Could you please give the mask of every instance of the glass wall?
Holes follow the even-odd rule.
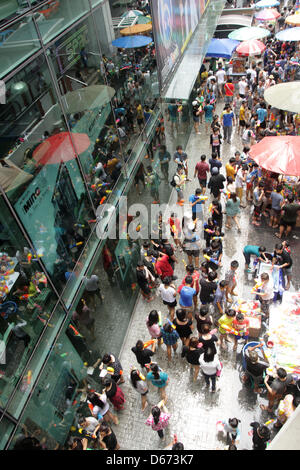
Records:
[[[0,407],[5,411],[0,420],[3,447],[17,422],[17,430],[9,447],[13,446],[21,432],[39,438],[46,447],[53,449],[64,444],[79,405],[82,381],[87,375],[87,367],[109,350],[119,354],[138,293],[135,271],[140,251],[140,241],[132,241],[130,237],[99,240],[96,221],[101,219],[101,226],[108,225],[110,214],[102,211],[103,202],[110,202],[118,215],[121,194],[129,196],[129,204],[136,201],[136,174],[142,160],[146,169],[151,164],[161,177],[160,196],[162,202],[167,202],[171,189],[170,184],[163,184],[158,151],[164,141],[162,117],[158,101],[158,87],[153,44],[134,51],[120,51],[110,45],[114,35],[108,15],[106,2],[82,0],[36,1],[0,1],[0,15],[16,15],[9,32],[0,26],[2,37],[0,75],[5,81],[7,102],[0,107],[0,251],[2,273],[0,281],[0,338],[6,346],[6,362],[0,365]],[[87,291],[86,282],[94,274],[100,281],[100,291],[92,295]],[[146,179],[140,201],[148,205],[152,200],[151,189]],[[81,321],[80,314],[85,303],[90,310],[91,322],[87,324]],[[89,15],[89,4],[97,8]],[[91,379],[99,382],[97,372]]]

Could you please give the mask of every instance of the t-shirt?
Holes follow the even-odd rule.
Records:
[[[221,325],[225,325],[231,328],[232,326],[233,321],[234,317],[229,317],[229,316],[225,314],[221,316],[222,317],[218,320],[219,326],[220,324],[219,329],[220,334],[225,334],[227,333],[226,330],[223,329]]]
[[[207,173],[209,170],[209,166],[207,162],[203,162],[201,161],[196,164],[195,171],[199,172],[198,173],[198,178],[201,179],[207,179]]]
[[[232,83],[225,83],[224,89],[225,91],[225,95],[228,96],[233,96],[234,92],[234,84]]]
[[[157,379],[154,378],[153,372],[149,372],[146,377],[147,380],[151,381],[152,384],[157,387],[160,388],[164,387],[166,384],[168,379],[168,375],[166,372],[160,371],[159,374],[159,378]]]
[[[201,290],[200,293],[200,299],[203,304],[211,302],[214,300],[214,294],[217,288],[217,283],[215,282],[211,282],[207,280],[201,278],[200,283]]]
[[[163,279],[168,276],[172,277],[173,275],[173,270],[170,264],[169,263],[169,259],[168,255],[165,255],[162,257],[156,262],[155,267],[158,275],[162,277]]]
[[[242,169],[241,168],[237,171],[235,181],[236,188],[242,188],[244,184],[244,173]]]
[[[234,329],[238,331],[240,336],[248,336],[249,334],[249,321],[246,317],[242,322],[238,322],[236,318],[235,317],[232,323]]]
[[[282,217],[285,222],[295,223],[297,218],[298,211],[300,210],[300,205],[296,203],[288,203],[290,204],[286,204],[283,209],[284,211],[283,217]]]
[[[268,363],[257,361],[256,363],[252,363],[247,353],[245,354],[246,364],[246,368],[249,373],[256,377],[262,376],[264,372],[270,364],[266,364]]]
[[[189,202],[191,203],[195,203],[198,199],[199,201],[197,203],[192,206],[192,212],[195,213],[199,214],[202,213],[202,206],[204,202],[203,200],[201,201],[198,196],[194,195],[191,195],[189,198]]]
[[[259,246],[253,245],[249,245],[245,246],[243,251],[244,251],[245,254],[256,255],[254,256],[260,257]]]
[[[272,201],[272,209],[276,210],[280,210],[281,208],[281,204],[283,200],[283,196],[280,193],[273,191],[270,196]]]
[[[245,91],[246,91],[247,84],[246,80],[242,80],[238,82],[239,94],[244,95],[245,95]]]
[[[216,72],[217,83],[220,84],[221,84],[225,83],[225,79],[226,73],[224,70],[220,69]]]
[[[169,286],[166,288],[162,283],[159,287],[158,291],[161,295],[162,300],[169,303],[173,303],[175,301],[175,297],[174,295],[176,292],[174,288]]]
[[[147,349],[139,350],[135,347],[131,348],[132,351],[136,356],[137,361],[143,368],[145,364],[149,364],[151,361],[151,356],[155,355],[154,354],[152,350]]]
[[[284,381],[282,381],[278,378],[274,379],[274,381],[270,384],[271,388],[276,394],[281,395],[284,393],[288,385],[293,381],[293,377],[291,374],[287,374],[286,380]]]
[[[253,448],[255,450],[265,450],[266,448],[266,443],[268,439],[264,439],[259,436],[257,431],[260,425],[258,422],[252,422],[254,423],[250,423],[250,425],[253,429],[253,438],[252,436]]]
[[[230,127],[232,126],[232,122],[234,118],[234,114],[231,110],[231,112],[226,112],[224,111],[221,116],[221,117],[223,120],[223,125],[226,126]]]
[[[191,307],[193,304],[193,298],[196,293],[197,293],[195,289],[189,286],[180,286],[178,290],[178,291],[180,294],[180,299],[179,301],[181,306],[184,307]]]
[[[228,162],[225,166],[226,172],[227,177],[232,177],[234,180],[235,178],[236,171],[234,166],[233,166],[229,163]]]
[[[264,108],[258,108],[257,111],[258,118],[260,122],[264,122],[266,117],[267,117],[267,110]]]
[[[213,116],[213,112],[214,106],[209,104],[207,105],[205,105],[204,108],[205,117],[210,119],[211,118],[212,120]]]
[[[98,283],[99,279],[98,276],[94,275],[93,275],[89,278],[85,278],[85,287],[86,291],[92,292],[97,290],[99,287]]]
[[[222,166],[222,162],[220,160],[211,158],[210,160],[209,158],[210,170],[211,172],[212,170],[212,168],[217,167],[219,170]]]

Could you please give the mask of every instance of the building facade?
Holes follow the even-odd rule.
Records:
[[[106,352],[119,353],[138,294],[136,283],[135,268],[140,255],[140,241],[133,242],[126,234],[126,226],[117,217],[121,209],[121,196],[128,196],[128,206],[138,201],[150,206],[152,199],[151,190],[135,177],[143,162],[146,174],[149,163],[159,172],[161,167],[154,148],[165,140],[162,131],[165,105],[159,100],[158,83],[153,47],[144,48],[139,60],[143,74],[142,86],[132,90],[131,84],[139,71],[130,65],[137,62],[137,50],[118,50],[111,44],[118,34],[118,20],[112,18],[112,14],[120,19],[122,10],[112,10],[108,1],[98,0],[3,0],[0,6],[0,78],[1,82],[0,131],[0,255],[1,259],[0,294],[0,333],[2,357],[0,367],[0,449],[11,449],[21,433],[37,436],[50,449],[63,447],[79,410],[84,402],[84,395],[79,392],[88,381],[96,387],[100,385],[99,375],[91,366]],[[134,119],[139,101],[145,108],[147,104],[153,110],[141,126],[136,125],[124,136],[120,129],[121,108],[124,103],[132,107]],[[186,102],[187,112],[180,117],[187,132],[172,139],[170,151],[179,143],[185,144],[192,123]],[[85,301],[92,311],[94,322],[93,328],[78,319]],[[86,281],[96,274],[101,282],[97,297],[87,291]],[[98,224],[108,232],[113,229],[112,216],[117,220],[117,237],[100,238],[97,230]],[[166,180],[159,187],[160,203],[168,202],[172,187]],[[102,212],[103,201],[111,203],[112,213]]]

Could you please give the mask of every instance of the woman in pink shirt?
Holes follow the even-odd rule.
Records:
[[[163,399],[158,405],[153,407],[149,416],[146,422],[146,425],[151,426],[153,430],[157,432],[160,438],[164,438],[163,429],[167,427],[169,423],[169,420],[171,416],[168,412],[167,408],[165,406],[165,402]],[[165,411],[161,411],[161,408],[165,409],[163,410]]]

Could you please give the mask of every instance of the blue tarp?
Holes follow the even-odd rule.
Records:
[[[210,43],[206,54],[207,57],[217,57],[230,59],[231,56],[236,47],[238,46],[240,42],[236,40],[228,39],[230,38],[219,39],[213,38]]]
[[[153,41],[151,37],[140,35],[134,35],[132,36],[120,37],[113,41],[112,40],[112,45],[119,48],[134,48],[143,47],[149,44]]]

